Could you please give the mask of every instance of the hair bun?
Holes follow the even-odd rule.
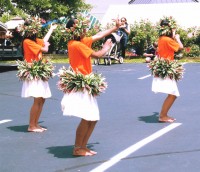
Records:
[[[169,24],[169,20],[162,20],[160,24],[160,26],[168,26]]]

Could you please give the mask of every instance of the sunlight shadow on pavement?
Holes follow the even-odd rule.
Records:
[[[144,121],[146,123],[159,123],[158,119],[159,113],[157,112],[153,112],[153,115],[147,116],[142,116],[138,117],[139,121]]]

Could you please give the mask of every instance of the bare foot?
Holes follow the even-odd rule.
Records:
[[[95,155],[91,153],[82,148],[74,148],[73,153],[74,156],[90,156]]]
[[[40,133],[44,131],[44,130],[37,128],[28,128],[28,132],[35,132]]]
[[[166,116],[168,117],[161,118],[161,116],[158,120],[159,122],[168,123],[172,123],[177,119],[170,117]]]
[[[95,151],[91,150],[86,147],[84,149],[88,152],[94,154],[92,155],[96,155],[98,153]]]
[[[43,131],[47,131],[47,128],[42,127],[38,125],[37,124],[37,128],[43,130]]]

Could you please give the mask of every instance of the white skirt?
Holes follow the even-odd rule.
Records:
[[[153,78],[152,87],[152,91],[156,93],[160,92],[163,93],[174,95],[178,97],[179,96],[180,96],[176,81],[175,80],[171,80],[170,78],[163,79],[156,77]]]
[[[51,93],[48,82],[47,81],[37,80],[33,80],[31,81],[23,81],[23,83],[21,97],[27,98],[28,97],[37,97],[35,98],[40,97],[47,98],[51,97]]]
[[[89,95],[87,91],[83,92],[77,92],[65,93],[62,99],[61,104],[62,109],[64,117],[65,116],[75,116],[84,119],[88,121],[96,121],[100,119],[99,110],[96,98],[91,95]]]

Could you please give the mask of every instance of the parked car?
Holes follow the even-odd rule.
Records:
[[[11,60],[16,59],[22,60],[23,58],[23,56],[21,52],[21,47],[19,46],[6,46],[2,45],[4,46],[0,46],[0,60],[8,60],[13,59]]]
[[[56,50],[56,54],[67,54],[69,52],[66,50],[62,49],[60,50]]]

